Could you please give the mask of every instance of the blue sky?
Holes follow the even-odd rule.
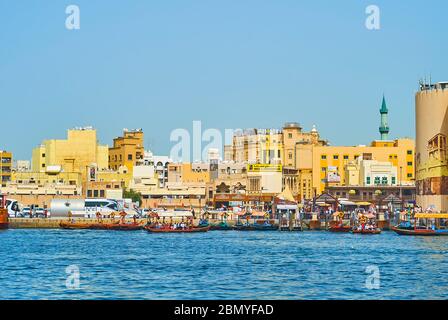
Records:
[[[67,127],[91,125],[98,129],[101,143],[110,145],[123,128],[144,128],[147,147],[159,154],[168,154],[173,144],[169,139],[171,130],[178,128],[192,129],[192,120],[201,120],[203,129],[214,128],[279,127],[286,121],[297,121],[308,131],[314,123],[324,137],[334,145],[366,144],[378,137],[379,111],[383,92],[386,96],[390,112],[391,137],[414,136],[414,96],[420,78],[431,75],[434,81],[448,80],[446,21],[448,3],[444,0],[428,2],[420,1],[335,1],[261,0],[194,1],[182,0],[160,1],[120,1],[78,0],[68,1],[0,0],[0,102],[2,118],[0,148],[13,151],[16,158],[31,158],[31,149],[45,139],[65,137]],[[381,30],[371,31],[365,28],[365,8],[372,3],[381,8]],[[65,29],[65,7],[71,4],[79,5],[81,13],[81,29],[73,31]]]

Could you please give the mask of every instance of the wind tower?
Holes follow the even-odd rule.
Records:
[[[389,129],[388,122],[388,111],[384,95],[383,96],[382,105],[380,110],[381,120],[381,124],[379,128],[379,131],[381,135],[381,140],[388,140]]]

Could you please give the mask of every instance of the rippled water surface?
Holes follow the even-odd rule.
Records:
[[[60,230],[13,229],[0,232],[0,299],[444,299],[448,298],[448,237],[426,238],[399,236],[391,232],[368,236],[322,232],[253,232],[221,231],[193,234],[150,234],[144,231],[131,232],[80,230]],[[80,269],[80,288],[67,288],[67,267],[72,265]],[[370,281],[372,273],[365,270],[379,270],[379,283]],[[370,288],[366,284],[380,284],[378,289]]]

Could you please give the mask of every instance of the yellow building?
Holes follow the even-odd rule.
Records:
[[[361,157],[365,160],[376,160],[382,162],[390,162],[397,168],[398,180],[398,184],[413,184],[415,180],[414,171],[415,171],[414,156],[415,142],[410,139],[399,139],[392,141],[387,141],[383,140],[373,141],[370,146],[314,146],[312,149],[312,179],[313,187],[318,195],[325,191],[327,186],[333,186],[348,185],[346,169],[349,163]]]
[[[448,110],[448,81],[435,84],[420,84],[420,91],[416,93],[415,99],[416,121],[416,160],[417,166],[416,170],[417,204],[424,209],[432,207],[433,210],[445,212],[448,211],[448,166],[447,162]]]
[[[210,181],[210,164],[206,163],[170,163],[168,166],[168,183],[173,185],[174,184],[194,185],[199,184],[204,185]]]
[[[232,145],[225,147],[225,160],[240,163],[249,163],[272,164],[281,163],[283,156],[283,136],[281,130],[275,129],[248,129],[237,133],[233,136]]]
[[[126,166],[129,171],[132,172],[134,166],[138,163],[143,160],[144,154],[144,135],[142,129],[134,130],[130,130],[124,129],[123,136],[115,138],[113,141],[113,147],[109,148],[109,158],[108,160],[110,169],[117,170],[122,166]]]
[[[9,181],[11,180],[12,164],[12,154],[11,152],[3,151],[0,150],[0,177],[1,185],[3,185]]]
[[[86,176],[88,167],[93,165],[100,169],[104,169],[108,167],[108,147],[103,145],[98,144],[96,130],[90,127],[78,128],[68,130],[67,140],[47,140],[33,150],[32,159],[32,172],[79,172]]]

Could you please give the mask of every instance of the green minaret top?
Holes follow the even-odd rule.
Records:
[[[389,127],[388,124],[388,111],[386,101],[384,95],[383,96],[382,105],[380,111],[381,119],[381,123],[379,129],[379,131],[381,135],[381,140],[388,140]]]
[[[380,111],[381,114],[387,114],[388,112],[388,111],[385,98],[383,94],[383,96],[382,105]]]

